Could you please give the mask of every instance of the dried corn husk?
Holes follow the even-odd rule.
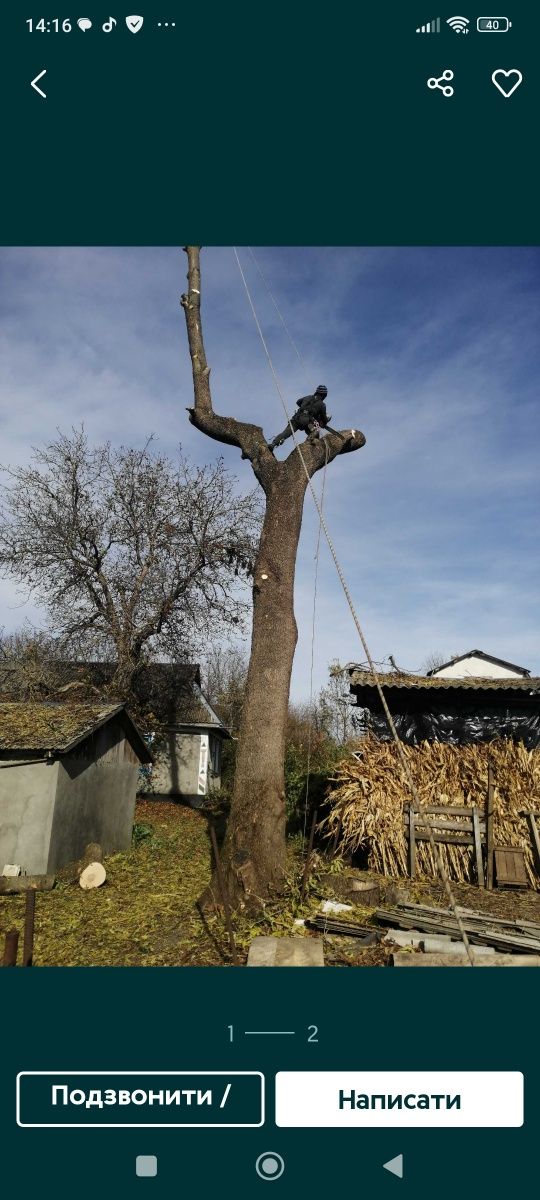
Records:
[[[492,762],[494,777],[494,844],[524,848],[528,876],[532,886],[540,891],[540,882],[535,870],[528,824],[519,811],[540,809],[540,750],[528,750],[520,743],[498,738],[495,742],[464,746],[425,742],[415,747],[403,746],[422,805],[477,806],[483,815],[487,795],[488,759]],[[348,756],[338,766],[329,797],[332,806],[323,824],[326,833],[333,835],[341,818],[341,848],[347,852],[368,849],[370,869],[396,878],[407,874],[407,842],[402,816],[412,800],[395,745],[369,736],[361,741],[354,757]],[[451,879],[467,883],[474,880],[473,849],[468,847],[441,845],[440,849]],[[431,844],[419,842],[417,846],[417,875],[431,878],[438,872]]]

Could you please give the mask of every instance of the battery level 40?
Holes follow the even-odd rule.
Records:
[[[477,19],[477,30],[480,32],[506,32],[512,27],[512,22],[506,17],[482,17]]]

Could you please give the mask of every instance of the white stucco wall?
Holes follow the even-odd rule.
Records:
[[[434,672],[434,677],[445,678],[464,678],[468,677],[491,678],[524,678],[520,673],[499,665],[473,656],[469,657]]]
[[[155,759],[151,774],[151,792],[163,795],[197,795],[200,759],[201,739],[200,734],[186,734],[170,730],[155,751]]]
[[[23,873],[40,875],[47,873],[51,832],[55,805],[59,764],[36,763],[32,765],[0,769],[0,874],[7,863],[20,865]]]
[[[206,796],[210,788],[219,788],[221,781],[220,769],[214,771],[212,763],[212,745],[215,735],[204,733],[195,733],[179,732],[171,729],[159,743],[154,747],[155,759],[151,772],[149,788],[145,786],[140,790],[145,794],[184,796],[192,798]]]

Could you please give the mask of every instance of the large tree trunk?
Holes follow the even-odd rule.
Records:
[[[248,459],[266,497],[266,512],[254,573],[254,596],[252,646],[239,738],[234,789],[223,854],[230,899],[237,904],[252,899],[260,903],[272,895],[283,884],[286,854],[284,768],[286,726],[291,672],[297,637],[293,600],[296,557],[306,488],[313,475],[340,455],[355,451],[365,444],[364,435],[356,429],[329,434],[313,443],[303,442],[299,451],[296,446],[283,462],[275,459],[259,426],[216,414],[213,409],[201,321],[201,280],[198,247],[188,247],[188,292],[182,298],[186,321],[193,376],[195,405],[188,409],[190,422],[212,439],[240,448],[243,459]]]
[[[297,638],[293,599],[296,558],[307,478],[281,465],[286,482],[278,474],[267,494],[266,511],[254,573],[252,644],[239,737],[232,807],[224,849],[224,855],[230,883],[236,892],[235,881],[247,893],[265,896],[273,889],[282,885],[285,869],[285,791],[284,768],[286,726],[291,673]]]

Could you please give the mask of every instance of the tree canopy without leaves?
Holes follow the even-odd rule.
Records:
[[[0,636],[0,694],[13,699],[28,701],[42,700],[54,693],[65,682],[62,673],[59,648],[55,641],[45,632],[32,629],[28,626],[6,635],[2,632]]]
[[[244,650],[237,645],[212,644],[208,650],[205,662],[205,693],[216,711],[232,735],[236,736],[239,731],[247,677],[247,660]]]
[[[211,466],[193,467],[180,453],[175,463],[153,449],[152,438],[141,451],[107,444],[92,448],[83,429],[59,437],[43,449],[35,449],[30,466],[5,469],[8,479],[0,512],[0,571],[15,580],[46,608],[53,633],[65,652],[111,658],[118,663],[116,684],[127,691],[138,665],[147,657],[161,655],[173,658],[213,636],[242,624],[248,608],[240,586],[250,573],[260,531],[260,505],[254,493],[242,497],[221,460]]]

